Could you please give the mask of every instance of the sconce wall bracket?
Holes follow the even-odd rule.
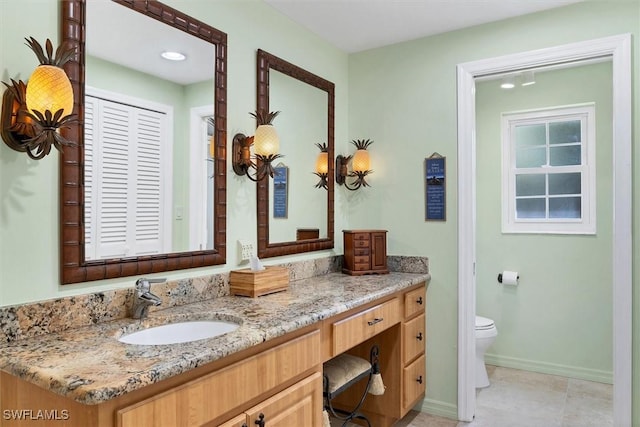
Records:
[[[232,166],[235,173],[240,176],[246,175],[252,178],[248,175],[248,171],[252,164],[250,157],[250,148],[253,142],[253,138],[240,133],[234,135],[232,142]]]
[[[27,115],[25,106],[26,84],[20,80],[16,81],[12,79],[12,85],[4,83],[7,88],[4,92],[2,99],[1,122],[0,122],[2,138],[9,147],[15,151],[24,152],[28,152],[28,146],[27,141],[35,136],[34,126],[31,120]]]
[[[349,176],[348,171],[348,164],[352,157],[353,156],[347,156],[337,155],[335,165],[335,177],[337,185],[341,185],[345,184],[346,177]]]

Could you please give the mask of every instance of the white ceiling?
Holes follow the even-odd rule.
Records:
[[[263,0],[273,7],[342,50],[351,53],[524,14],[574,3],[583,0]],[[108,0],[92,0],[87,3],[87,29],[86,46],[88,54],[182,84],[210,80],[214,67],[214,46],[178,30],[170,29],[165,25]],[[161,59],[159,55],[165,49],[179,50],[187,55],[187,61],[174,63]]]
[[[571,4],[583,0],[263,0],[287,16],[344,51],[352,53],[463,28]]]

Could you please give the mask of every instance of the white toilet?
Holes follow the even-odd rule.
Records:
[[[481,388],[488,387],[490,384],[486,369],[484,358],[486,350],[491,346],[497,336],[497,329],[492,319],[487,318],[480,316],[476,316],[475,323],[476,353],[476,367],[475,372],[476,388]]]

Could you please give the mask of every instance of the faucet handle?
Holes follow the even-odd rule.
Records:
[[[136,289],[142,292],[146,292],[150,290],[150,283],[164,283],[166,280],[166,278],[159,278],[151,279],[143,278],[139,278],[136,282]]]

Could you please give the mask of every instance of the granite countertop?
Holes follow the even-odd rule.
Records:
[[[11,342],[0,347],[0,369],[59,394],[85,404],[97,404],[160,381],[338,314],[430,279],[430,274],[393,272],[387,275],[369,276],[350,276],[339,273],[332,273],[292,282],[288,291],[255,298],[226,296],[156,311],[143,321],[127,318]],[[221,336],[187,343],[153,346],[123,344],[116,339],[125,333],[152,326],[183,320],[201,320],[206,319],[241,321],[241,326],[234,331]]]

